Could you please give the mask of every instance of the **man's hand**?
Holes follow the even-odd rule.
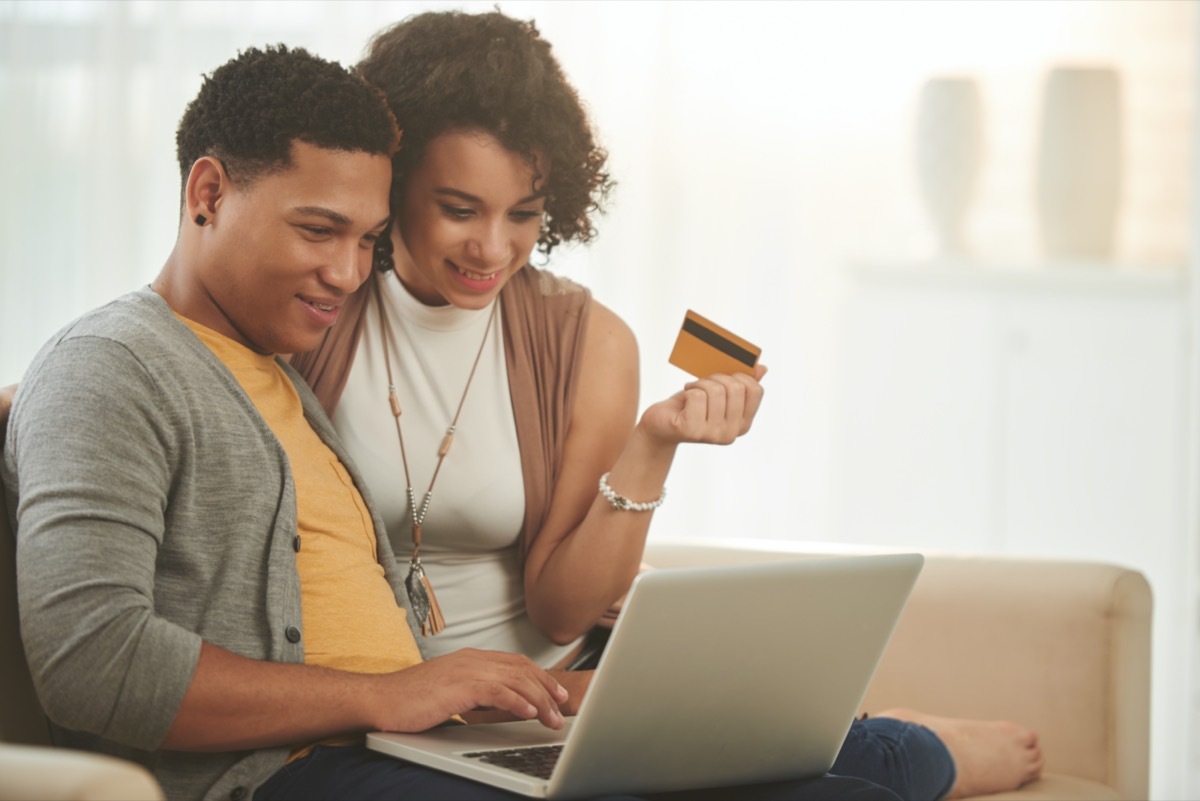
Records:
[[[567,700],[559,703],[559,711],[566,716],[572,716],[577,714],[594,674],[593,670],[580,670],[572,671],[552,669],[547,673],[568,691],[569,696]],[[516,719],[513,715],[505,711],[494,709],[489,710],[478,709],[462,714],[470,724],[510,722]]]
[[[563,728],[564,721],[558,705],[569,702],[568,692],[561,684],[525,656],[499,652],[464,649],[388,675],[383,683],[376,728],[395,731],[422,731],[442,723],[453,715],[479,710],[487,710],[521,720],[538,719],[543,725],[555,729]]]

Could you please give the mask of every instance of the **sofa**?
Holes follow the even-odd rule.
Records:
[[[51,747],[47,721],[37,701],[24,657],[18,629],[15,579],[15,540],[11,531],[3,490],[0,486],[0,695],[0,801],[158,801],[164,797],[152,775],[141,766],[106,756]]]
[[[1097,563],[927,553],[926,563],[862,706],[868,712],[902,705],[939,715],[1017,720],[1038,730],[1046,758],[1045,776],[1019,790],[988,798],[1036,801],[1055,799],[1148,799],[1151,594],[1143,575],[1129,569]],[[144,768],[115,759],[54,748],[24,660],[17,623],[14,558],[15,542],[0,492],[0,725],[0,799],[68,799],[82,801],[160,799],[162,792]],[[808,558],[858,552],[862,549],[783,541],[670,542],[651,540],[645,559],[660,568]]]
[[[997,801],[1149,799],[1151,589],[1140,573],[1120,567],[1081,561],[1058,561],[926,553],[925,566],[863,703],[864,712],[906,706],[948,716],[1013,719],[1037,729],[1046,759],[1045,776],[1013,793],[988,796]],[[20,654],[12,576],[12,536],[5,522],[0,633],[0,686],[4,695],[0,711],[0,801],[23,799],[159,799],[158,787],[140,767],[114,760],[48,747],[47,727]],[[805,558],[853,552],[812,543],[784,542],[651,542],[646,559],[657,568]]]
[[[1152,597],[1143,574],[1125,567],[1090,562],[926,552],[926,562],[868,690],[862,712],[903,706],[942,716],[1013,720],[1037,730],[1046,761],[1043,777],[1015,792],[991,795],[986,798],[1037,801],[1056,799],[1149,799],[1150,680]],[[721,540],[698,543],[652,540],[644,558],[655,567],[703,566],[865,553],[877,549],[790,541]]]

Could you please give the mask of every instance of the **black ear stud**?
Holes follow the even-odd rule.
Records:
[[[198,214],[195,218],[195,223],[199,226],[203,227],[207,223],[207,219],[203,214]]]

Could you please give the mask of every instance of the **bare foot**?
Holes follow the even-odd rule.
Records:
[[[990,721],[941,717],[907,709],[898,708],[879,712],[876,717],[888,717],[920,724],[934,731],[948,748],[955,762],[957,774],[955,783],[947,797],[951,799],[1013,790],[1041,775],[1044,765],[1044,759],[1035,731],[1008,721]]]

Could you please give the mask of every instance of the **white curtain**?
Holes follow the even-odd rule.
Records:
[[[729,449],[686,448],[671,480],[713,503],[672,503],[660,513],[655,533],[700,536],[732,533],[805,538],[834,538],[828,508],[838,309],[845,265],[853,261],[905,262],[928,254],[931,239],[913,181],[911,129],[916,93],[927,76],[948,70],[973,74],[985,88],[987,160],[969,231],[980,256],[1024,260],[1037,253],[1030,204],[1039,78],[1050,63],[1080,59],[1114,64],[1123,70],[1131,116],[1128,191],[1119,246],[1126,259],[1178,261],[1185,252],[1193,6],[1185,3],[967,2],[672,2],[511,2],[501,6],[510,15],[536,19],[593,113],[620,187],[594,247],[557,254],[551,266],[587,284],[632,325],[641,342],[644,402],[668,395],[686,378],[665,361],[684,310],[692,307],[764,347],[769,395],[754,434]],[[179,182],[173,147],[174,127],[204,74],[244,47],[282,41],[351,64],[373,30],[425,8],[491,9],[492,3],[374,2],[37,2],[0,2],[0,383],[17,380],[40,344],[75,315],[153,278],[175,239]]]

